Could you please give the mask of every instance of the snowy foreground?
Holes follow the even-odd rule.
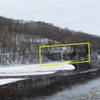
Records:
[[[10,76],[8,77],[13,76],[22,76],[37,75],[43,75],[52,74],[58,71],[59,70],[74,70],[75,68],[73,65],[69,64],[64,65],[50,66],[40,67],[40,65],[38,64],[35,64],[31,65],[27,65],[13,66],[0,68],[0,77],[6,76]],[[26,79],[24,78],[9,78],[5,79],[0,79],[0,85],[2,85],[15,82],[18,81]]]

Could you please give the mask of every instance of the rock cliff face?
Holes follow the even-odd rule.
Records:
[[[47,57],[51,60],[55,60],[55,61],[59,60],[60,61],[64,61],[71,60],[73,62],[86,61],[88,61],[89,56],[88,58],[88,48],[86,45],[84,46],[79,47],[73,46],[74,47],[70,46],[65,48],[61,47],[49,48],[45,50],[46,52],[45,53]],[[77,71],[87,70],[88,69],[98,67],[98,63],[100,59],[98,56],[98,54],[95,50],[94,52],[91,48],[90,60],[89,64],[88,62],[87,63],[83,63],[73,64],[76,68]]]
[[[45,49],[46,56],[51,59],[54,60],[76,60],[87,59],[88,53],[88,47],[84,46],[79,46],[81,47],[77,46],[68,46],[64,47],[58,46],[60,47],[53,47]]]

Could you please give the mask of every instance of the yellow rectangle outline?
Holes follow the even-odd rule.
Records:
[[[39,61],[40,67],[47,66],[52,66],[59,65],[70,64],[83,63],[90,62],[90,43],[89,42],[85,42],[83,43],[77,43],[67,44],[53,45],[39,46]],[[86,61],[72,62],[64,63],[50,64],[46,65],[45,63],[45,65],[41,64],[41,48],[50,47],[62,46],[66,46],[77,45],[85,45],[83,44],[88,44],[88,60]]]

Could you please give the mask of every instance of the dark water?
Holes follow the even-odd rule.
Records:
[[[0,87],[0,100],[78,100],[77,97],[88,93],[89,92],[94,88],[96,87],[100,87],[100,70],[95,70],[97,71],[92,71],[90,72],[77,74],[77,73],[74,75],[66,76],[66,74],[60,75],[41,77],[37,77],[36,79],[32,78],[25,80],[12,84],[10,84],[6,86]]]

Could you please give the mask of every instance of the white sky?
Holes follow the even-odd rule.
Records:
[[[100,0],[0,0],[0,14],[1,16],[13,18],[18,19],[30,20],[39,21],[43,21],[51,23],[57,26],[65,28],[66,27],[73,30],[87,32],[92,34],[99,35],[100,37]]]

